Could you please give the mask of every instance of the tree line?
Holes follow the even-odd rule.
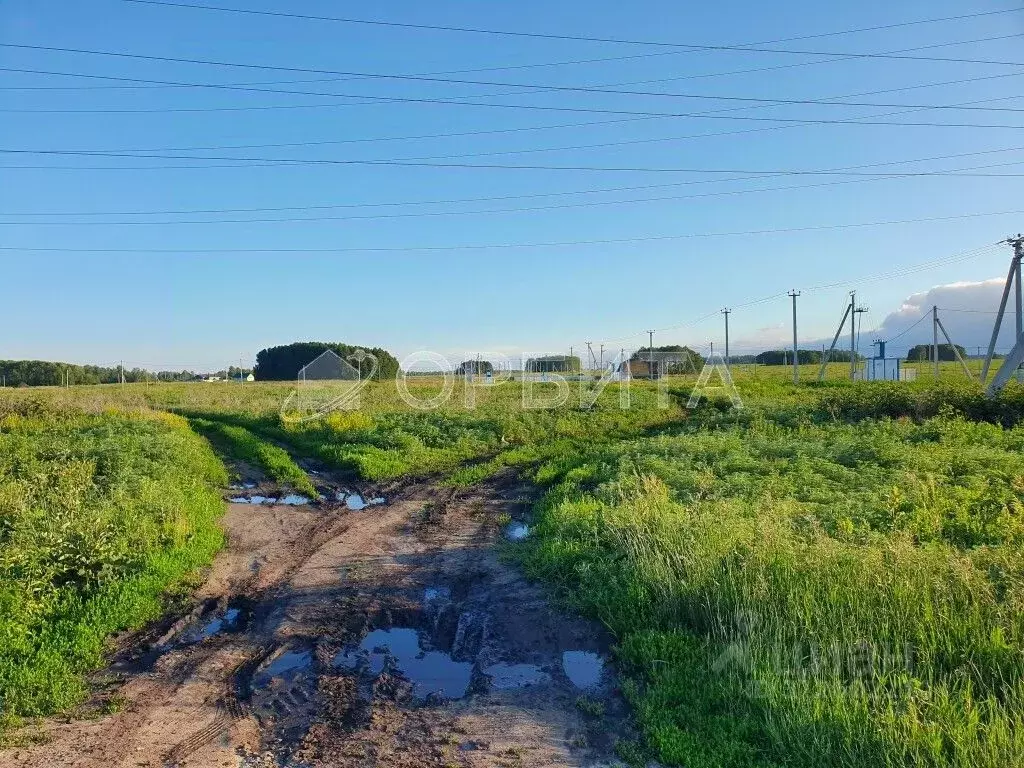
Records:
[[[53,361],[23,360],[0,360],[0,384],[10,387],[84,385],[117,383],[121,381],[121,366],[108,367],[93,365],[82,365]],[[141,368],[125,368],[123,373],[125,383],[134,383],[154,381],[169,382],[193,381],[208,376],[237,379],[240,373],[244,376],[250,374],[249,370],[231,366],[227,369],[211,373],[197,373],[189,370],[175,371],[151,371]]]
[[[398,373],[399,365],[398,360],[386,350],[376,347],[361,347],[335,342],[297,342],[264,349],[257,354],[254,376],[259,381],[293,381],[297,379],[302,369],[315,361],[328,351],[332,352],[348,365],[359,371],[360,378],[367,378],[373,371],[372,361],[368,358],[359,359],[362,352],[371,355],[377,360],[378,366],[372,378],[377,379],[393,378]],[[335,365],[340,368],[344,367],[340,362],[334,361]],[[325,368],[329,368],[331,361],[327,361]]]

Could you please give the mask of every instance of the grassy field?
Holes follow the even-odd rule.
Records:
[[[18,716],[51,714],[78,704],[87,692],[83,675],[102,662],[105,639],[113,632],[139,626],[160,616],[168,593],[217,552],[222,538],[217,522],[223,507],[216,487],[227,481],[223,468],[206,443],[193,433],[184,419],[165,413],[111,410],[92,412],[68,408],[44,398],[0,399],[0,728]]]
[[[789,369],[737,366],[734,372],[746,407],[735,411],[721,398],[687,410],[692,376],[666,381],[667,408],[650,383],[633,382],[629,408],[622,409],[618,385],[557,408],[523,409],[519,384],[475,388],[471,409],[460,385],[444,408],[410,409],[390,382],[367,387],[360,409],[295,423],[279,416],[291,384],[114,386],[0,392],[0,436],[41,467],[25,474],[0,462],[0,568],[38,536],[33,528],[15,542],[4,527],[14,508],[33,526],[60,519],[90,532],[94,515],[117,528],[114,498],[147,508],[137,489],[62,478],[68,467],[93,466],[114,441],[129,458],[148,445],[145,487],[191,488],[193,494],[172,496],[180,519],[202,531],[180,547],[164,536],[149,550],[186,568],[215,550],[215,504],[207,486],[219,469],[188,423],[232,455],[260,465],[280,481],[300,487],[283,446],[369,480],[418,475],[464,486],[512,466],[544,487],[532,536],[513,551],[530,573],[613,631],[643,740],[622,746],[624,756],[686,766],[1003,766],[1024,764],[1024,430],[1024,389],[1013,385],[991,402],[945,362],[940,380],[901,384],[849,383],[834,369],[825,383],[789,384]],[[10,697],[11,671],[30,646],[7,643],[6,617],[0,617],[0,694]],[[17,712],[53,711],[80,695],[54,694],[41,677]],[[93,595],[90,579],[68,585],[50,569],[41,577],[62,607],[62,590]],[[98,568],[117,584],[130,584],[140,564],[115,560]],[[22,620],[26,637],[58,623],[56,607]],[[426,399],[442,389],[439,380],[409,380],[414,394]],[[67,668],[69,679],[96,661],[95,646]],[[50,447],[57,439],[76,447],[72,463]],[[118,622],[88,623],[96,639]],[[550,396],[554,386],[538,385],[537,396]],[[174,462],[159,447],[173,444]],[[156,609],[150,602],[131,621]]]

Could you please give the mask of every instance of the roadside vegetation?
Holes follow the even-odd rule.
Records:
[[[49,395],[55,404],[72,397],[101,408],[151,407],[175,410],[234,456],[261,464],[282,483],[297,465],[268,449],[281,445],[368,480],[427,475],[452,485],[470,485],[512,466],[544,488],[529,539],[514,548],[527,571],[612,631],[642,740],[622,747],[624,758],[706,768],[820,766],[1003,766],[1024,764],[1024,403],[1024,388],[1012,384],[994,401],[944,363],[942,380],[902,384],[830,382],[791,385],[787,369],[733,369],[746,407],[738,411],[719,398],[687,410],[693,377],[671,378],[665,408],[649,383],[633,382],[629,409],[620,408],[618,385],[611,385],[582,408],[575,384],[571,401],[553,409],[522,408],[520,384],[457,390],[444,407],[428,411],[409,408],[389,381],[367,386],[360,408],[300,422],[281,417],[291,385],[109,387]],[[439,381],[409,379],[409,388],[422,400],[440,392]],[[554,387],[537,384],[536,398],[551,397]]]
[[[260,467],[268,477],[280,484],[294,489],[315,498],[318,494],[305,471],[298,466],[286,450],[259,438],[243,427],[197,417],[190,420],[191,427],[209,439],[214,446],[228,456]]]
[[[22,717],[53,714],[78,704],[88,692],[84,676],[102,663],[106,640],[114,632],[136,628],[162,615],[169,592],[184,585],[195,570],[209,562],[223,543],[217,522],[223,507],[217,488],[227,480],[224,469],[205,442],[191,431],[183,418],[164,413],[108,409],[91,413],[32,396],[15,399],[0,399],[0,732]]]
[[[558,586],[573,603],[609,626],[619,639],[622,659],[633,678],[627,689],[652,754],[668,764],[692,766],[1000,766],[1024,764],[1024,562],[1024,429],[966,419],[963,414],[981,399],[965,388],[902,390],[892,385],[871,388],[870,404],[894,397],[907,407],[900,417],[846,421],[832,416],[838,403],[854,412],[866,392],[859,387],[796,398],[786,406],[787,394],[760,391],[740,414],[705,405],[672,431],[560,458],[541,467],[536,476],[549,485],[525,559],[530,572]],[[985,412],[998,422],[1014,411],[1020,393],[1012,392]],[[938,414],[918,420],[907,416],[936,407]]]

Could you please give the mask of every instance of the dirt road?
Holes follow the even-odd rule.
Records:
[[[508,478],[460,494],[423,484],[394,488],[383,504],[373,498],[338,494],[327,476],[319,474],[328,502],[295,505],[232,503],[224,520],[229,542],[196,595],[196,611],[128,640],[107,674],[106,697],[118,711],[97,719],[45,723],[46,743],[0,752],[0,766],[111,768],[118,766],[360,766],[498,766],[539,768],[612,764],[614,743],[625,727],[624,707],[607,660],[607,639],[598,627],[554,609],[541,592],[498,556],[503,538],[520,534],[531,490]],[[250,498],[263,489],[241,491]]]

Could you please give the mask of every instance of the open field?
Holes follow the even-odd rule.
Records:
[[[613,723],[614,699],[580,706],[592,718],[605,710],[622,759],[691,766],[1002,766],[1024,764],[1024,426],[1024,391],[1012,384],[993,402],[944,363],[942,383],[850,384],[833,368],[826,383],[792,386],[781,366],[734,370],[745,408],[734,411],[722,397],[686,409],[694,377],[671,378],[659,393],[651,383],[632,382],[628,409],[617,385],[584,394],[593,405],[581,409],[578,384],[568,402],[552,409],[524,408],[520,383],[455,390],[443,408],[409,408],[390,381],[364,389],[360,408],[298,423],[280,416],[292,384],[170,384],[7,390],[0,397],[0,503],[0,567],[7,573],[0,629],[0,699],[9,718],[56,713],[90,698],[83,674],[101,664],[101,638],[110,632],[141,627],[158,615],[160,590],[189,587],[188,572],[210,561],[219,545],[217,487],[228,482],[209,445],[233,467],[246,466],[281,488],[325,493],[324,478],[394,490],[418,481],[427,506],[397,505],[421,531],[444,537],[452,499],[491,498],[497,526],[520,513],[478,490],[512,477],[529,484],[530,536],[506,552],[566,608],[597,620],[610,632],[635,732]],[[409,379],[412,393],[423,400],[442,391],[440,379]],[[587,764],[582,747],[544,765]],[[347,524],[350,538],[373,518],[359,516]],[[537,399],[552,396],[554,385],[534,385]]]

